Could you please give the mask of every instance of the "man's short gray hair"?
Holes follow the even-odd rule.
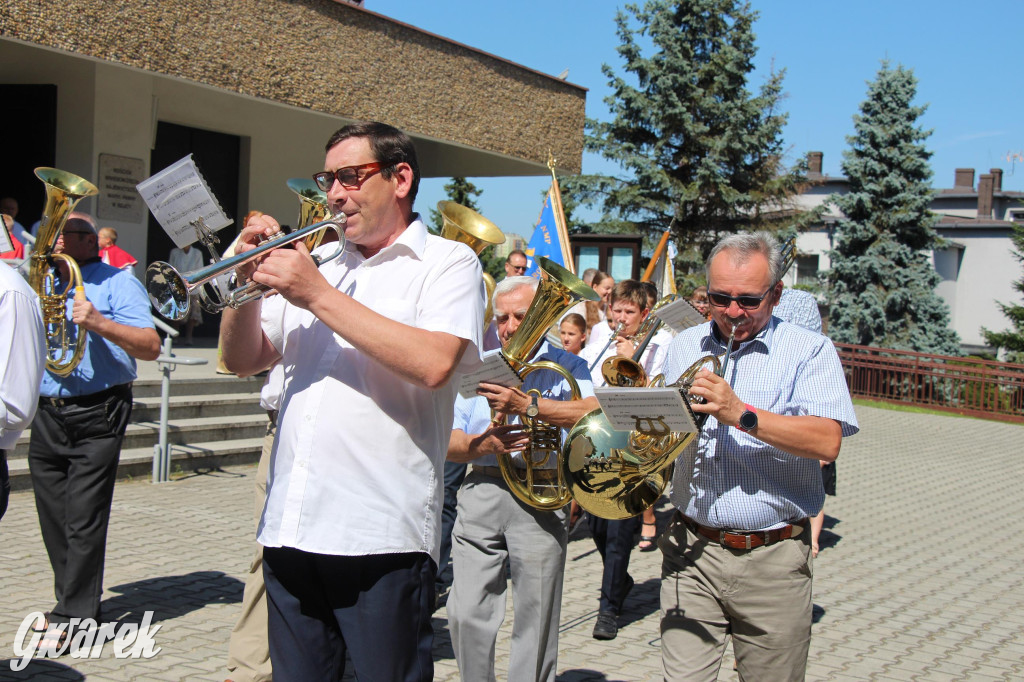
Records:
[[[746,262],[753,254],[760,253],[767,259],[773,284],[779,281],[785,273],[782,272],[783,260],[778,241],[774,235],[767,231],[757,231],[759,232],[730,234],[720,240],[713,248],[705,264],[705,274],[710,282],[709,268],[711,263],[715,257],[724,251],[729,251],[741,262]]]
[[[529,286],[535,293],[539,285],[539,279],[527,276],[514,276],[508,277],[498,282],[492,296],[492,304],[496,309],[498,297],[508,294],[517,289],[524,286]]]

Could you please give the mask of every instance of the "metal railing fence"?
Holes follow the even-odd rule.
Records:
[[[881,401],[917,406],[985,418],[1024,423],[1024,365],[969,358],[935,355],[873,347],[836,343],[836,347],[843,365],[852,396]]]

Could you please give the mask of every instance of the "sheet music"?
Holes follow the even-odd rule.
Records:
[[[459,386],[459,394],[466,398],[476,397],[476,389],[480,383],[490,383],[508,387],[519,387],[523,382],[512,369],[498,348],[484,353],[482,357],[482,363],[472,372],[462,376]]]
[[[665,325],[677,333],[708,321],[687,299],[678,299],[651,313],[663,321]]]
[[[189,154],[183,158],[138,184],[136,188],[159,223],[179,248],[197,242],[197,233],[191,222],[201,218],[212,233],[233,223],[224,212]]]
[[[666,435],[671,432],[694,432],[698,430],[689,409],[686,405],[678,389],[668,387],[646,388],[634,388],[605,387],[595,389],[595,395],[611,425],[618,431],[640,431],[654,435]]]

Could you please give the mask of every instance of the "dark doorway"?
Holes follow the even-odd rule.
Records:
[[[191,153],[196,164],[214,195],[229,218],[237,219],[236,212],[239,201],[239,173],[241,137],[164,122],[158,122],[156,145],[151,154],[150,173],[154,174]],[[146,264],[167,259],[174,244],[150,212],[149,219],[147,255]],[[202,323],[194,329],[195,336],[216,336],[219,329],[219,315],[211,315],[204,311]],[[237,233],[236,226],[230,226],[218,231],[220,253],[226,249]],[[197,243],[193,248],[200,248],[204,254],[204,261],[209,261],[209,254],[203,246]]]
[[[0,129],[6,132],[3,160],[0,164],[0,197],[10,196],[16,199],[19,205],[18,222],[28,229],[39,219],[45,202],[45,187],[32,171],[38,166],[54,166],[56,142],[57,85],[0,85]]]

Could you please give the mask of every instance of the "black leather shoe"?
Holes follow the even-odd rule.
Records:
[[[609,612],[600,612],[597,618],[593,631],[593,638],[599,640],[611,640],[616,638],[618,629],[616,614]]]

